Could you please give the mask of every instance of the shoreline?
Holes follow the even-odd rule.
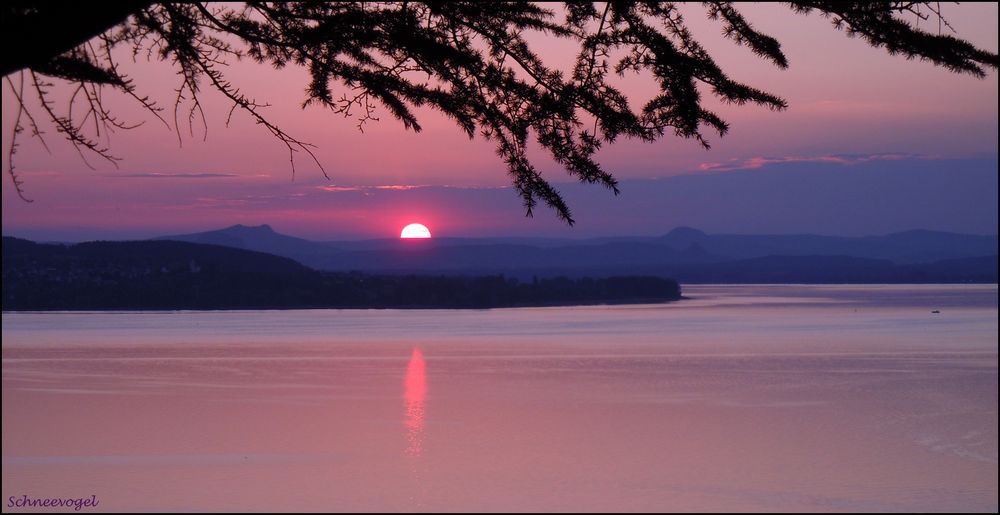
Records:
[[[284,311],[329,310],[361,311],[366,310],[439,310],[462,311],[483,311],[497,309],[545,308],[554,307],[571,307],[664,304],[691,299],[682,295],[677,298],[667,299],[645,298],[586,302],[563,303],[558,302],[487,306],[483,307],[469,306],[433,305],[364,306],[354,306],[332,305],[328,306],[236,307],[201,308],[98,308],[76,309],[4,309],[1,313],[72,313],[76,314],[89,313],[131,313],[216,312],[229,311],[234,312],[257,311]]]

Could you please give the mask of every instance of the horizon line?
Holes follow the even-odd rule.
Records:
[[[840,235],[804,232],[770,233],[746,232],[709,232],[694,227],[681,225],[665,231],[649,234],[629,234],[575,237],[567,236],[545,236],[511,235],[482,236],[454,235],[434,236],[428,240],[504,240],[513,239],[581,242],[591,240],[645,238],[658,238],[667,236],[677,230],[690,230],[697,231],[707,236],[758,236],[765,237],[798,236],[814,236],[834,238],[875,238],[917,232],[921,232],[981,237],[1000,237],[999,233],[981,233],[948,231],[920,228],[915,228],[876,234],[852,235]],[[304,240],[314,243],[325,243],[348,242],[352,243],[399,240],[399,236],[391,237],[334,237],[330,239],[314,239],[276,230],[268,223],[252,225],[238,223],[215,229],[198,230],[189,232],[174,232],[145,237],[101,237],[89,239],[60,240],[54,239],[42,239],[11,234],[4,230],[2,234],[2,238],[15,238],[45,244],[73,244],[104,241],[122,242],[127,241],[142,241],[165,239],[171,236],[187,236],[224,231],[237,228],[257,229],[267,227],[275,234]],[[72,229],[57,229],[53,231]]]

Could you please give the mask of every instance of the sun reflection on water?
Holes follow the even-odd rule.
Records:
[[[423,355],[419,348],[414,348],[408,364],[405,379],[404,401],[405,413],[404,425],[407,429],[407,438],[408,442],[406,453],[411,456],[419,456],[422,452],[424,432],[425,405],[427,392],[425,363]]]

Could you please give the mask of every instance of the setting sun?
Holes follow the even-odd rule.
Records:
[[[428,228],[422,224],[416,223],[412,223],[402,229],[400,238],[406,239],[423,238],[431,238],[431,234]]]

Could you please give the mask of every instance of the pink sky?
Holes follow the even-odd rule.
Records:
[[[356,201],[346,208],[331,200],[329,206],[297,205],[296,199],[321,187],[445,185],[460,187],[503,187],[509,182],[492,144],[479,138],[470,142],[453,123],[428,110],[418,110],[424,132],[407,132],[387,114],[360,133],[353,122],[316,107],[300,109],[308,74],[299,69],[273,70],[265,66],[240,63],[233,65],[228,77],[251,96],[271,102],[267,115],[291,134],[318,147],[316,154],[332,178],[328,182],[306,158],[300,158],[294,184],[285,148],[246,116],[237,113],[230,128],[223,125],[229,108],[220,96],[206,93],[203,99],[209,127],[205,141],[198,126],[193,137],[184,130],[180,147],[175,134],[136,108],[128,99],[113,99],[110,104],[125,118],[148,120],[142,128],[112,135],[112,151],[123,159],[118,170],[93,158],[97,171],[88,170],[68,143],[49,130],[50,155],[36,141],[24,136],[15,159],[32,204],[17,200],[7,176],[3,185],[3,232],[34,228],[77,227],[115,231],[188,231],[210,229],[235,222],[274,223],[295,235],[298,223],[313,236],[334,239],[340,235],[390,237],[409,221],[421,221],[437,235],[436,226],[447,226],[455,234],[530,233],[540,219],[554,217],[546,207],[538,210],[535,221],[524,219],[517,196],[509,194],[509,215],[447,212],[415,196],[399,195],[392,208],[374,210]],[[928,63],[893,57],[833,29],[826,18],[796,15],[780,5],[749,5],[742,8],[757,28],[780,39],[791,66],[782,71],[720,36],[718,23],[705,20],[699,6],[686,7],[691,28],[731,77],[785,97],[791,108],[778,114],[756,107],[718,107],[733,128],[725,138],[712,137],[713,149],[705,152],[695,142],[667,137],[652,145],[623,140],[601,151],[600,160],[621,179],[641,179],[734,168],[734,163],[762,164],[845,154],[873,155],[916,154],[938,158],[994,158],[997,154],[998,83],[995,71],[983,80],[952,73]],[[997,3],[945,5],[945,14],[960,36],[992,51],[997,51]],[[141,63],[127,67],[140,89],[169,106],[176,77],[163,63]],[[13,124],[12,94],[3,88],[3,167]],[[539,38],[552,65],[572,60],[572,52]],[[621,84],[628,92],[641,96],[651,92],[651,82],[631,77]],[[569,180],[559,168],[538,155],[538,162],[552,182]]]

